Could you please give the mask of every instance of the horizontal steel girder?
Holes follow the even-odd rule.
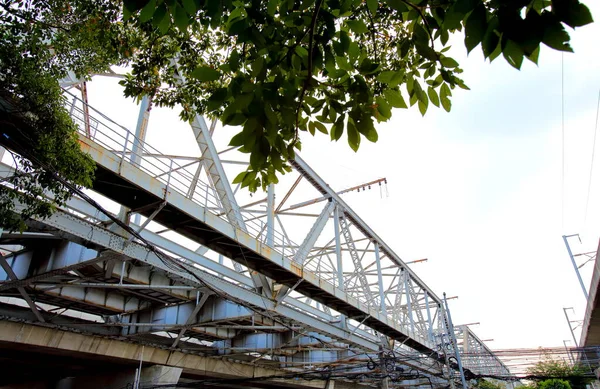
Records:
[[[235,301],[242,301],[264,311],[283,316],[316,330],[333,338],[343,340],[351,345],[376,352],[379,348],[378,338],[368,339],[357,335],[356,331],[341,328],[333,324],[325,322],[321,319],[283,304],[277,304],[272,300],[241,286],[233,284],[221,278],[191,266],[187,266],[189,271],[177,270],[168,265],[152,251],[146,247],[135,242],[126,243],[127,239],[103,228],[95,225],[59,209],[55,214],[43,221],[30,220],[28,223],[33,230],[52,232],[70,240],[84,242],[97,248],[101,247],[112,250],[116,253],[121,254],[177,276],[181,282],[201,288],[207,285],[211,288],[218,290],[220,294]]]

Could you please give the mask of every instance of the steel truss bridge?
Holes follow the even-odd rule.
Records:
[[[240,153],[230,156],[218,148],[212,131],[200,115],[189,126],[198,147],[198,157],[167,155],[145,141],[151,106],[149,98],[142,99],[137,127],[130,130],[114,121],[68,91],[70,113],[79,127],[81,148],[92,156],[97,166],[93,188],[73,198],[50,218],[29,220],[27,232],[1,234],[0,311],[3,320],[23,322],[224,359],[300,374],[317,372],[331,379],[355,380],[370,385],[461,386],[461,370],[474,374],[508,376],[509,370],[466,325],[453,328],[447,306],[300,156],[290,161],[294,169],[279,184],[269,186],[267,194],[248,195],[229,181],[245,164]],[[20,123],[15,104],[5,100],[1,103],[2,115],[16,123]],[[12,176],[15,168],[6,154],[0,169],[3,177]],[[97,205],[107,203],[106,198],[121,208],[109,212]]]

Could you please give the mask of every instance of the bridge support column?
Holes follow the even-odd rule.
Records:
[[[101,375],[71,377],[60,380],[54,388],[57,389],[74,389],[78,388],[95,389],[111,389],[134,388],[135,374],[135,369],[131,369],[124,371],[116,372],[111,374]],[[140,386],[177,384],[183,368],[156,365],[144,368],[143,367],[140,376]]]

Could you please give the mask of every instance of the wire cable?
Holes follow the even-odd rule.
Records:
[[[590,170],[588,184],[586,200],[583,228],[585,229],[587,222],[588,210],[591,190],[593,174],[594,162],[596,146],[597,133],[599,117],[600,109],[600,89],[599,87],[597,105],[597,109],[595,121],[594,134],[592,146],[592,153],[590,165]]]

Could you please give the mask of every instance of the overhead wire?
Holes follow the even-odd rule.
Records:
[[[592,183],[594,165],[596,146],[596,144],[598,125],[600,109],[600,87],[598,91],[597,108],[594,130],[594,135],[592,145],[592,151],[589,176],[587,192],[585,209],[584,214],[584,224],[583,222],[584,231],[587,224],[587,220]]]
[[[561,168],[561,233],[564,233],[565,219],[565,109],[564,86],[564,53],[561,53],[561,147],[562,151]]]

